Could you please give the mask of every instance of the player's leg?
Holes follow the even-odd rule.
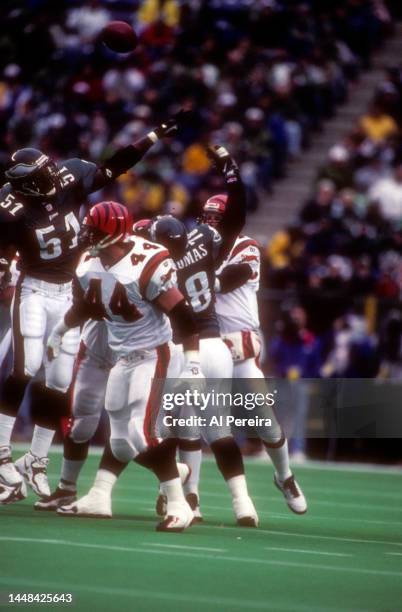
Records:
[[[179,427],[174,434],[178,439],[178,450],[179,458],[181,463],[177,463],[186,499],[193,511],[194,515],[194,522],[202,522],[202,515],[199,506],[199,483],[202,458],[201,441],[198,427],[192,426]],[[183,366],[183,354],[182,345],[175,345],[169,342],[170,358],[167,376],[170,379],[178,379]],[[166,514],[166,497],[160,492],[156,504],[156,510],[158,515],[163,516]],[[190,471],[186,473],[183,469],[186,465]],[[172,435],[170,431],[166,435]],[[164,429],[162,425],[162,433]]]
[[[264,425],[256,426],[255,430],[258,436],[262,441],[275,469],[274,483],[282,492],[289,507],[293,512],[301,514],[306,512],[307,508],[307,504],[303,493],[299,485],[296,481],[290,467],[289,453],[287,440],[277,418],[275,411],[270,406],[256,407],[255,412],[256,416],[271,419],[271,424],[270,428]],[[263,373],[255,359],[249,359],[234,363],[234,379],[242,379],[242,386],[246,384],[250,381],[250,387],[249,391],[252,391],[253,380],[262,380],[265,378]],[[262,390],[258,382],[255,391],[265,391],[265,385]],[[242,388],[243,394],[247,389]]]
[[[46,314],[44,298],[41,294],[35,292],[31,287],[23,285],[22,278],[17,284],[11,308],[12,316],[13,348],[13,364],[12,373],[6,379],[0,393],[0,483],[6,487],[11,486],[10,499],[3,495],[3,503],[20,499],[26,496],[24,479],[11,461],[11,437],[16,418],[28,384],[37,373],[42,365],[43,353],[43,340],[46,329]]]
[[[180,531],[191,523],[192,513],[184,499],[175,459],[176,443],[169,440],[158,444],[151,433],[156,420],[160,402],[160,387],[153,380],[166,377],[168,355],[166,347],[161,347],[155,351],[142,351],[136,359],[120,359],[112,369],[108,381],[105,403],[109,415],[111,431],[110,447],[105,449],[104,455],[93,486],[87,495],[69,506],[60,508],[58,512],[66,515],[107,517],[111,517],[111,498],[113,486],[121,472],[132,459],[136,460],[139,464],[152,470],[161,482],[164,494],[168,496],[168,506],[169,514],[161,526],[163,530]]]
[[[50,362],[44,350],[45,382],[35,383],[32,396],[32,416],[35,424],[30,451],[16,462],[16,466],[37,495],[43,498],[50,497],[50,490],[47,476],[48,454],[56,431],[59,427],[62,418],[68,418],[70,411],[70,398],[67,392],[71,382],[75,356],[78,348],[79,338],[79,328],[68,331],[63,340],[59,356]],[[71,304],[70,285],[48,286],[43,297],[46,317],[46,329],[42,340],[43,350],[49,333]]]
[[[156,528],[165,531],[180,531],[190,525],[194,515],[184,496],[181,479],[176,461],[177,440],[174,438],[158,439],[156,432],[161,402],[161,397],[166,376],[170,357],[169,347],[165,345],[157,348],[155,357],[149,357],[139,364],[136,369],[136,378],[131,378],[128,398],[131,409],[131,416],[129,426],[129,435],[133,445],[139,452],[137,461],[151,469],[159,481],[161,494],[167,498],[166,517]],[[145,390],[145,395],[139,389]]]
[[[72,405],[72,414],[64,441],[64,453],[59,484],[55,491],[46,499],[36,502],[35,509],[40,510],[54,511],[61,506],[70,504],[76,500],[77,484],[78,478],[87,457],[90,442],[96,432],[104,405],[109,367],[86,351],[86,346],[82,344],[76,361],[71,389]]]
[[[59,507],[57,512],[66,516],[91,516],[99,518],[110,518],[112,514],[112,491],[117,478],[136,453],[130,442],[128,432],[128,426],[130,419],[130,410],[128,406],[128,370],[124,361],[120,359],[110,371],[107,381],[105,397],[105,405],[109,418],[111,430],[110,441],[106,446],[93,484],[88,493],[73,503]],[[127,458],[121,459],[124,448]]]
[[[229,425],[222,425],[214,427],[209,426],[205,429],[206,435],[206,440],[214,454],[217,465],[225,480],[232,497],[232,503],[238,525],[256,527],[258,523],[258,517],[253,503],[249,495],[242,456],[239,448],[231,433]],[[233,364],[230,351],[221,339],[213,338],[201,341],[200,345],[201,367],[207,379],[215,379],[212,386],[216,393],[225,393],[231,390],[231,381],[233,373]],[[209,418],[212,414],[216,414],[216,406],[208,406],[206,414]]]

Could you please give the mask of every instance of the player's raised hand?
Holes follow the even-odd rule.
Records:
[[[226,179],[230,182],[231,178],[235,179],[238,172],[238,168],[237,164],[228,151],[223,145],[214,145],[207,148],[207,153],[209,157],[217,169],[219,171],[224,175]]]
[[[154,131],[158,138],[173,136],[181,129],[184,125],[189,123],[193,114],[192,111],[181,109],[181,110],[165,121],[158,126]]]

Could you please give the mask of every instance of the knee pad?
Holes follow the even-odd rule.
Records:
[[[110,438],[110,444],[113,455],[119,462],[126,463],[132,461],[137,454],[134,448],[128,440],[119,438]]]
[[[24,374],[30,378],[34,378],[42,366],[43,356],[44,347],[42,338],[24,337],[23,341],[24,347]]]
[[[71,356],[71,355],[75,357],[78,351],[80,340],[80,332],[79,328],[73,328],[68,331],[63,337],[61,348],[61,351]]]
[[[63,393],[66,392],[70,385],[72,380],[74,361],[74,357],[61,351],[57,358],[51,362],[46,364],[46,386],[49,388]]]
[[[91,440],[95,434],[98,426],[99,421],[99,417],[97,414],[96,416],[76,417],[74,419],[70,434],[70,436],[74,442],[79,443],[83,443]]]

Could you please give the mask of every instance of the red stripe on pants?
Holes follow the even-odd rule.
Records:
[[[155,424],[159,412],[163,389],[163,384],[167,375],[167,371],[170,359],[170,350],[168,344],[166,343],[156,348],[157,354],[157,359],[154,376],[152,381],[151,388],[146,407],[143,430],[146,441],[149,446],[153,446],[158,443],[158,442],[155,436]]]
[[[74,365],[70,386],[67,392],[69,396],[70,413],[69,417],[62,417],[60,422],[63,438],[67,437],[69,433],[70,433],[74,423],[73,408],[73,402],[75,385],[79,369],[82,362],[85,356],[86,352],[86,347],[83,341],[81,341],[78,353],[75,360]]]

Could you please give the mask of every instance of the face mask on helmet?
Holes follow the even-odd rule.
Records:
[[[227,200],[227,196],[224,194],[219,194],[209,198],[205,204],[203,208],[203,212],[201,218],[201,222],[209,225],[214,228],[218,228],[221,222],[226,209]]]
[[[84,250],[89,250],[90,255],[97,256],[103,250],[112,245],[124,240],[130,234],[132,226],[132,219],[130,214],[126,207],[116,202],[101,202],[92,207],[84,219],[81,228],[78,239],[80,248]]]
[[[56,195],[60,185],[59,172],[57,167],[51,159],[47,156],[34,149],[23,149],[15,153],[12,158],[13,165],[4,173],[15,191],[27,197],[34,198],[51,198]]]

